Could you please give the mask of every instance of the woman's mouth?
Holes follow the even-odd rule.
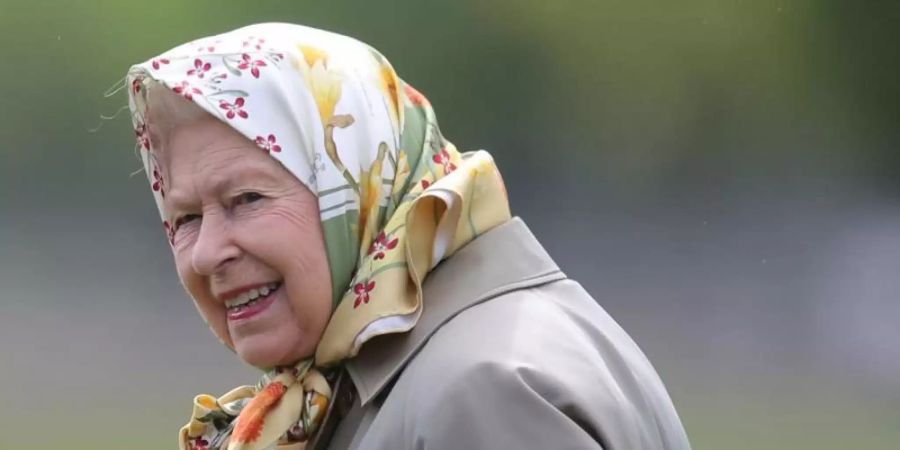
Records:
[[[251,289],[225,302],[227,309],[227,316],[229,320],[235,320],[246,319],[256,315],[265,310],[273,301],[283,282],[279,281],[266,284],[257,288]]]

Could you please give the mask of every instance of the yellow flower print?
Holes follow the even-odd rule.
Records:
[[[323,126],[328,124],[330,119],[334,114],[335,107],[341,96],[341,87],[342,82],[341,77],[337,74],[327,70],[323,64],[317,64],[308,71],[307,82],[317,105]]]
[[[398,78],[393,68],[382,61],[380,68],[379,86],[382,92],[387,99],[390,118],[396,129],[400,130],[402,126],[402,110],[399,104]]]
[[[215,398],[209,395],[201,395],[197,396],[196,400],[199,405],[211,410],[217,409],[218,407],[217,403]]]
[[[338,73],[327,68],[327,53],[315,47],[300,44],[298,48],[302,54],[305,65],[298,61],[294,65],[300,71],[315,100],[322,120],[323,126],[327,126],[334,113],[335,106],[341,97],[342,78]]]
[[[408,163],[406,152],[402,149],[399,149],[397,156],[397,163],[395,180],[392,186],[392,196],[398,195],[406,184],[407,180],[410,175],[411,168]]]
[[[318,61],[322,61],[324,66],[327,61],[327,53],[319,48],[307,45],[299,45],[298,48],[302,53],[307,64],[307,67],[312,68]]]
[[[359,193],[359,187],[356,181],[341,160],[335,143],[333,137],[334,127],[345,128],[353,124],[355,120],[352,115],[346,114],[331,117],[324,127],[325,139],[324,145],[327,154],[335,166],[355,192]]]
[[[383,163],[388,151],[388,145],[382,141],[379,145],[378,152],[375,160],[368,171],[362,171],[360,178],[360,212],[359,221],[361,233],[361,242],[360,251],[361,255],[367,251],[377,229],[378,209],[380,208],[379,201],[381,197],[382,175]]]
[[[325,135],[325,145],[326,153],[339,171],[353,189],[358,192],[357,182],[341,161],[333,137],[334,128],[346,128],[355,121],[351,115],[334,115],[335,108],[342,95],[342,84],[343,80],[340,74],[327,68],[327,54],[320,49],[310,46],[301,45],[297,47],[301,52],[307,65],[300,63],[296,64],[314,99],[318,110]]]
[[[355,123],[353,116],[346,114],[335,115],[335,109],[342,96],[342,84],[344,80],[340,73],[328,68],[328,55],[325,51],[313,46],[303,45],[296,46],[303,56],[302,61],[297,61],[295,65],[300,72],[313,97],[317,107],[325,134],[325,151],[338,170],[353,189],[362,196],[358,183],[342,162],[333,138],[334,128],[345,128]],[[395,99],[397,90],[396,75],[390,70],[393,90]],[[390,66],[381,65],[378,67],[390,69]],[[396,105],[392,114],[396,115]],[[364,174],[360,181],[365,182]],[[366,223],[361,221],[361,226]]]

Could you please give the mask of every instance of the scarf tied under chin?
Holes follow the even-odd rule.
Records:
[[[277,368],[265,374],[256,386],[244,386],[238,387],[218,398],[206,394],[196,396],[193,403],[193,412],[189,423],[182,428],[179,434],[179,450],[266,450],[307,441],[317,431],[332,396],[332,391],[324,375],[312,367],[312,359],[307,359],[291,367]]]

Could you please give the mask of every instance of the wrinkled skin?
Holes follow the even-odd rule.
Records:
[[[262,368],[291,364],[314,353],[331,313],[331,280],[316,197],[277,161],[232,128],[210,116],[175,127],[168,135],[159,156],[167,188],[164,203],[166,217],[175,227],[173,252],[179,278],[213,331],[247,363]],[[284,283],[271,295],[271,303],[255,316],[236,319],[228,313],[222,294],[246,287],[280,280]]]

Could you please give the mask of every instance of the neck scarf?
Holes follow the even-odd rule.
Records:
[[[174,233],[161,208],[166,184],[159,169],[147,124],[148,82],[159,83],[240,132],[281,163],[317,197],[334,290],[334,310],[313,358],[267,372],[256,386],[242,386],[218,398],[206,394],[195,397],[191,421],[179,432],[179,449],[258,450],[303,441],[314,434],[332,395],[328,380],[318,368],[333,366],[356,355],[362,345],[375,336],[408,331],[415,325],[423,310],[422,284],[430,270],[478,235],[509,219],[510,214],[503,182],[490,155],[483,151],[462,154],[442,136],[429,100],[398,77],[382,54],[355,39],[298,25],[272,23],[253,25],[179,46],[128,70],[126,82],[138,146],[166,231]]]

